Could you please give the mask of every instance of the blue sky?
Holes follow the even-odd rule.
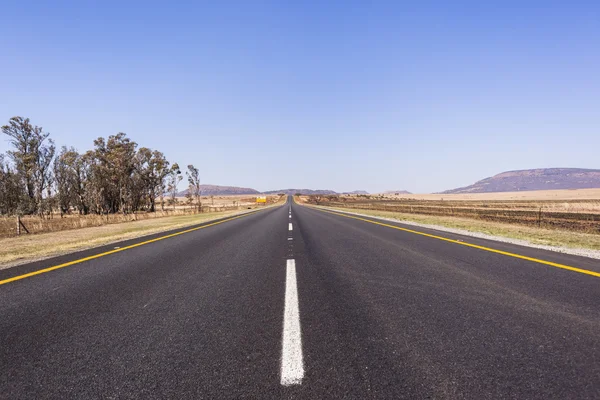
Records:
[[[378,191],[403,188],[414,192],[434,192],[465,185],[506,170],[546,167],[600,167],[600,2],[563,1],[441,2],[319,2],[251,1],[229,2],[117,2],[3,1],[0,29],[0,123],[15,115],[27,116],[50,132],[58,145],[71,145],[85,152],[97,137],[124,132],[141,145],[162,150],[171,161],[200,167],[203,182],[268,190],[291,187]],[[2,137],[0,151],[5,152],[9,143]]]

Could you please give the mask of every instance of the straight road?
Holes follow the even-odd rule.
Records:
[[[340,398],[591,399],[600,397],[600,261],[422,229],[420,235],[401,225],[368,218],[358,219],[294,204],[290,199],[287,204],[123,250],[127,246],[156,238],[160,235],[0,271],[0,399],[132,398]],[[23,275],[56,265],[65,266],[31,276]],[[116,245],[120,251],[89,259],[93,255],[110,251]]]

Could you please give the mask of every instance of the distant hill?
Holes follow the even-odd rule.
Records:
[[[306,195],[331,195],[338,194],[334,191],[330,190],[322,190],[302,189],[280,189],[282,190],[277,190],[262,192],[265,194],[276,194],[281,193],[293,195],[297,193],[300,193]]]
[[[501,173],[491,177],[481,180],[469,186],[445,191],[441,193],[448,194],[525,191],[562,189],[571,189],[600,188],[600,169],[560,168],[546,168],[544,169],[537,169],[510,171]]]
[[[209,195],[243,195],[260,194],[257,190],[251,188],[247,188],[230,186],[226,186],[212,185],[208,184],[206,185],[201,185],[201,194],[204,196]],[[182,197],[187,194],[188,190],[187,189],[178,193],[178,196]]]
[[[326,189],[292,189],[294,188],[267,191],[263,192],[250,188],[228,186],[210,185],[201,185],[202,196],[211,195],[250,195],[263,194],[270,195],[282,193],[293,195],[297,193],[308,195],[333,195],[340,194],[335,191]],[[362,190],[355,190],[357,191],[345,192],[343,194],[361,194],[365,195],[370,194],[366,191]],[[187,195],[188,189],[178,192],[178,196],[181,197]],[[407,193],[409,192],[402,191],[402,193]]]

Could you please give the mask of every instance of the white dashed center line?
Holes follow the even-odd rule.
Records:
[[[292,231],[293,230],[292,225],[292,223],[289,223],[289,229],[287,230]]]
[[[304,375],[303,356],[302,352],[301,333],[299,314],[295,259],[288,259],[286,267],[286,279],[285,302],[283,331],[282,348],[281,373],[281,385],[287,386],[301,384]]]

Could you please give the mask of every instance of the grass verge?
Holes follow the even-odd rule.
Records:
[[[600,250],[600,235],[532,227],[499,223],[473,219],[454,217],[419,215],[386,211],[345,208],[326,207],[330,209],[358,213],[376,217],[391,218],[400,221],[406,221],[464,230],[512,239],[524,240],[532,244],[562,247],[574,249],[585,249]]]
[[[0,270],[13,266],[54,256],[65,254],[142,236],[185,227],[243,213],[249,210],[242,211],[230,211],[183,215],[115,224],[57,232],[46,233],[1,239],[0,244]]]

